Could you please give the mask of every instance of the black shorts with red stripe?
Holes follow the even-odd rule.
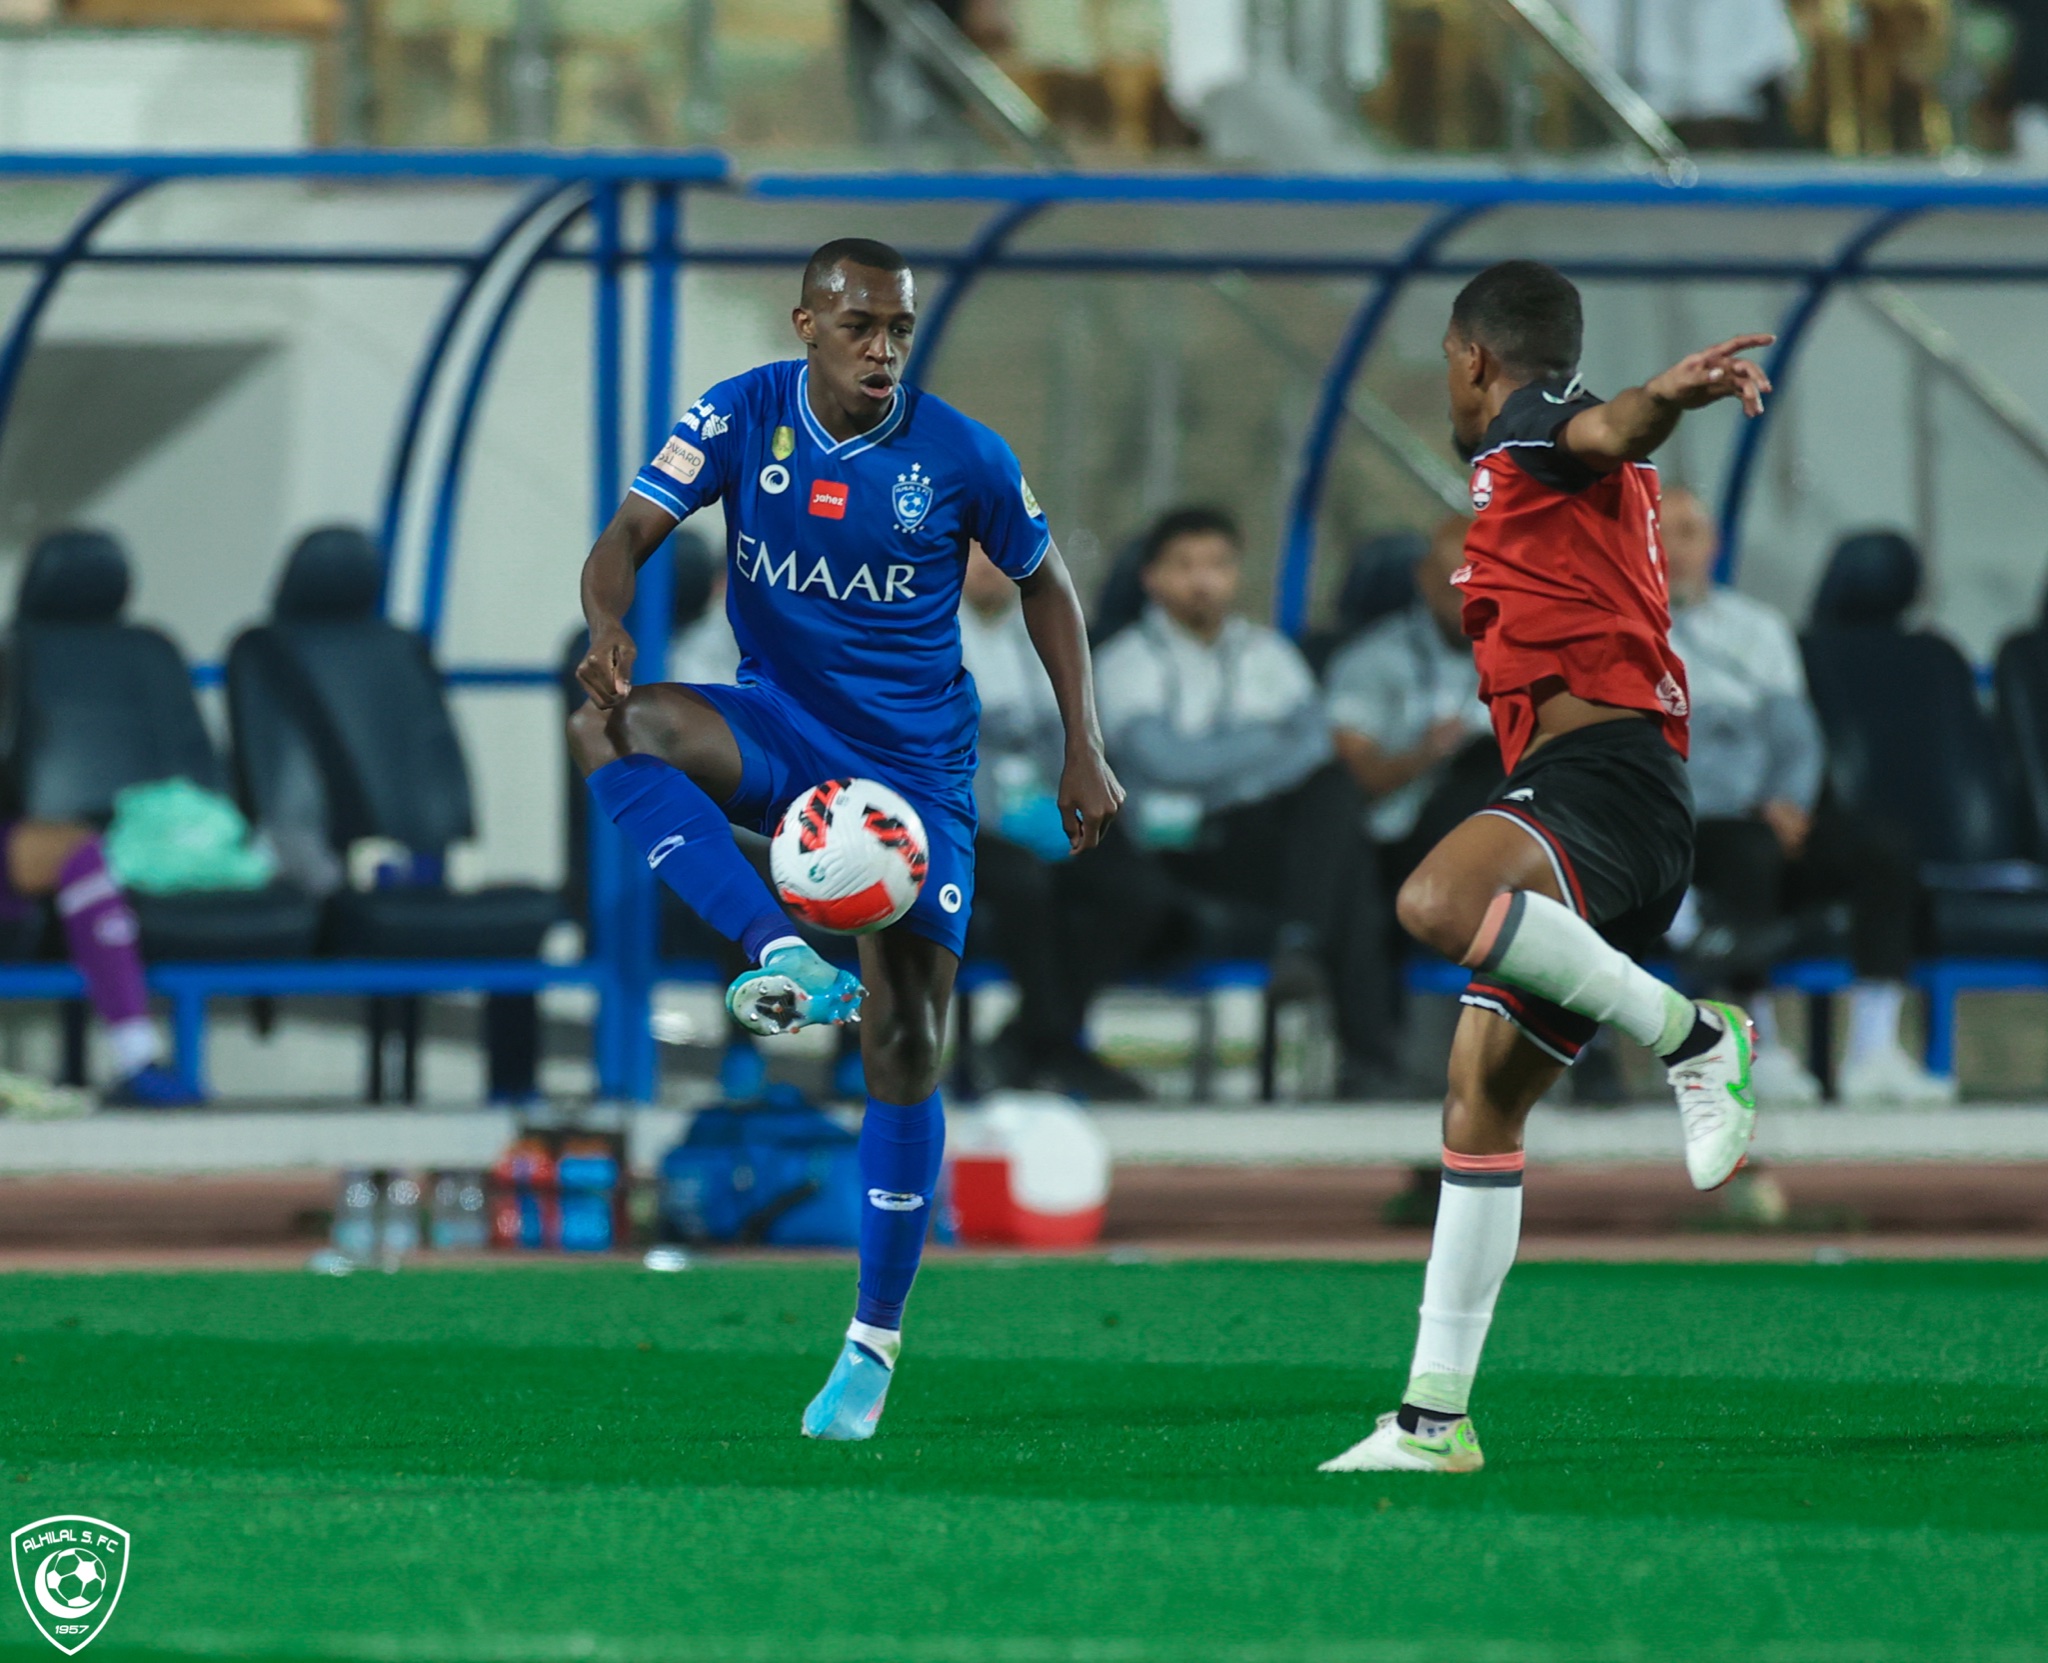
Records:
[[[1638,961],[1655,954],[1691,880],[1694,826],[1692,796],[1684,762],[1651,720],[1617,720],[1573,731],[1536,748],[1510,774],[1482,813],[1518,824],[1545,851],[1565,903],[1593,923],[1608,942]],[[1569,1064],[1592,1038],[1598,1024],[1552,1002],[1483,975],[1472,976],[1462,1001],[1512,1020],[1541,1050]]]

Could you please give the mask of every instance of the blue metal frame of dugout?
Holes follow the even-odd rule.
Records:
[[[499,350],[535,273],[548,263],[580,262],[592,269],[593,526],[607,522],[628,478],[626,278],[637,270],[645,285],[638,456],[658,448],[671,425],[682,318],[677,279],[686,266],[792,267],[804,253],[786,246],[692,243],[686,235],[688,194],[705,189],[769,202],[899,206],[943,201],[987,206],[981,226],[958,247],[905,248],[914,264],[948,276],[924,316],[909,375],[927,377],[964,299],[986,273],[1366,279],[1366,291],[1332,352],[1294,474],[1276,595],[1276,622],[1297,635],[1308,621],[1320,508],[1349,390],[1411,281],[1468,275],[1487,262],[1456,252],[1457,239],[1492,212],[1520,207],[1837,211],[1853,225],[1825,258],[1606,254],[1561,262],[1579,280],[1794,283],[1767,368],[1781,387],[1824,304],[1841,284],[1870,276],[1894,282],[2048,283],[2048,261],[1877,259],[1883,242],[1928,213],[2048,210],[2048,181],[1764,174],[1671,186],[1645,178],[1439,174],[1339,178],[1211,174],[766,174],[742,180],[717,153],[327,152],[300,154],[0,155],[0,180],[94,180],[106,183],[61,238],[45,246],[0,246],[0,262],[36,273],[0,342],[0,441],[40,323],[66,277],[80,266],[261,267],[444,270],[455,280],[414,371],[387,467],[381,522],[389,577],[409,528],[421,551],[420,627],[435,640],[445,620],[459,522],[464,464]],[[598,991],[597,1069],[604,1096],[645,1101],[656,1084],[648,1008],[658,980],[653,879],[601,824],[591,842],[591,950],[583,964],[496,970],[472,964],[161,967],[156,980],[178,1002],[181,1060],[195,1078],[205,998],[226,992],[431,992],[575,982]],[[527,188],[487,238],[474,247],[105,246],[100,233],[138,198],[168,183],[291,180],[339,186],[493,182]],[[1381,255],[1018,246],[1018,235],[1051,208],[1078,205],[1416,207],[1424,216],[1405,246]],[[1738,558],[1743,510],[1769,419],[1742,424],[1720,504],[1726,566]],[[644,647],[665,634],[671,599],[666,561],[646,566],[632,624]],[[448,682],[471,687],[551,687],[553,666],[451,665]],[[66,972],[0,966],[0,997],[49,997]],[[645,204],[637,240],[628,240],[628,197]]]

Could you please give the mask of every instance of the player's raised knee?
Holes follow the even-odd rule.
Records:
[[[1478,900],[1424,866],[1411,875],[1399,891],[1396,902],[1397,916],[1404,930],[1416,940],[1454,962],[1463,961],[1483,919],[1486,897]]]
[[[570,714],[566,724],[571,755],[581,773],[588,775],[623,754],[616,743],[610,729],[610,712],[587,702]]]
[[[664,688],[655,686],[635,686],[610,713],[610,731],[624,753],[661,756],[673,748],[676,726],[676,714]]]

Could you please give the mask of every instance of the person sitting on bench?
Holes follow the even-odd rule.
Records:
[[[151,1108],[190,1106],[203,1101],[164,1065],[165,1049],[161,1032],[150,1014],[136,916],[108,866],[99,834],[84,824],[21,819],[0,826],[0,927],[30,928],[40,913],[40,901],[51,897],[63,929],[71,962],[84,979],[87,997],[103,1028],[118,1078],[100,1097],[105,1106]],[[7,1096],[13,1099],[38,1095],[10,1077]],[[15,1112],[38,1113],[39,1102],[15,1102]]]
[[[1319,687],[1300,649],[1285,636],[1238,613],[1244,542],[1234,518],[1217,508],[1187,507],[1168,512],[1152,525],[1141,550],[1146,612],[1104,646],[1097,660],[1097,686],[1109,756],[1129,794],[1119,891],[1135,901],[1148,890],[1173,896],[1159,940],[1192,939],[1198,950],[1264,954],[1270,962],[1269,997],[1278,1002],[1329,995],[1341,1054],[1338,1091],[1346,1097],[1384,1094],[1390,1045],[1358,960],[1370,952],[1374,909],[1357,789],[1334,757]],[[1083,863],[1103,868],[1119,853],[1106,842]]]
[[[1770,1000],[1756,996],[1764,985],[1774,925],[1818,904],[1847,901],[1851,917],[1850,951],[1857,979],[1849,995],[1849,1033],[1838,1094],[1847,1101],[1930,1103],[1953,1101],[1955,1083],[1930,1074],[1904,1047],[1899,1028],[1924,900],[1906,835],[1852,816],[1823,791],[1824,740],[1808,695],[1800,649],[1789,623],[1769,605],[1713,581],[1719,534],[1705,506],[1689,490],[1665,492],[1660,521],[1673,606],[1671,640],[1687,666],[1692,713],[1690,771],[1697,821],[1694,885],[1672,940],[1702,958],[1694,933],[1703,926],[1726,934],[1726,989],[1752,1013],[1762,1042],[1755,1065],[1758,1094],[1767,1102],[1815,1101],[1820,1086],[1790,1050],[1778,1044]]]

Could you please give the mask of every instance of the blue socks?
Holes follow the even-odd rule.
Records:
[[[796,934],[765,883],[735,845],[725,815],[706,793],[679,770],[650,756],[632,755],[606,764],[587,777],[591,796],[666,883],[712,927],[741,945],[756,964],[770,943]],[[888,1331],[898,1330],[927,1235],[945,1140],[942,1099],[936,1091],[918,1104],[896,1105],[868,1098],[857,1151],[863,1193],[857,1324]]]
[[[766,945],[796,933],[758,873],[737,848],[724,812],[683,771],[650,756],[630,755],[597,768],[586,781],[593,798],[665,882],[711,927],[742,946],[752,963],[759,963]]]
[[[859,1239],[859,1295],[855,1323],[888,1330],[900,1330],[904,1306],[921,1258],[944,1146],[944,1114],[937,1091],[921,1102],[903,1107],[868,1097],[859,1139],[858,1162],[864,1194]]]

